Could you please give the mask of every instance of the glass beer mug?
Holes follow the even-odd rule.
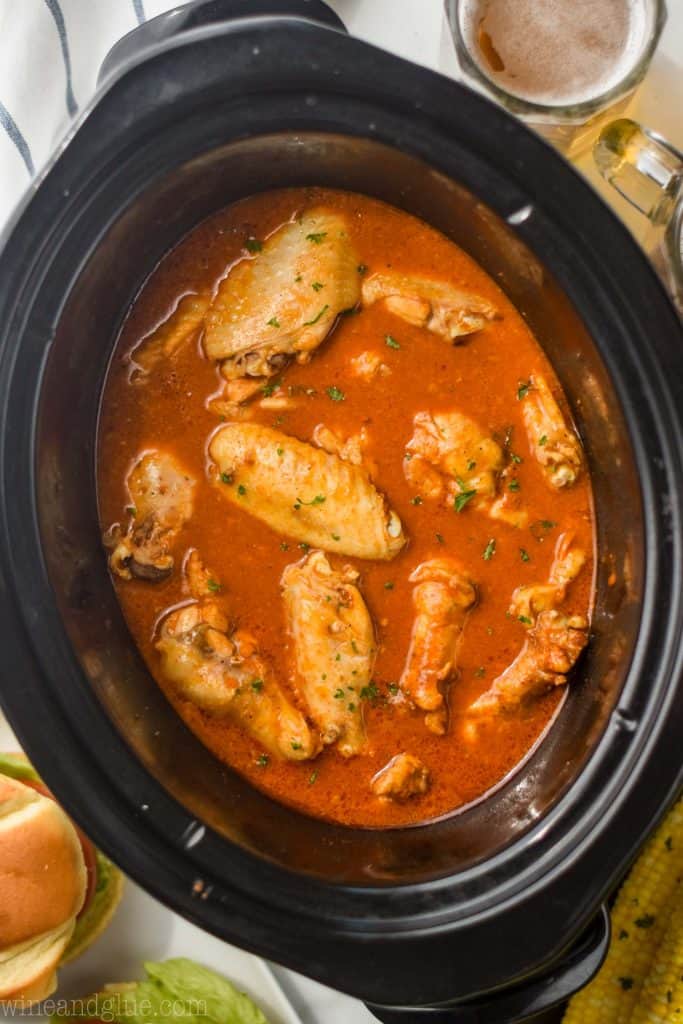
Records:
[[[629,119],[621,119],[612,122],[604,128],[594,147],[594,157],[601,174],[610,184],[651,222],[645,243],[658,272],[672,295],[679,311],[683,316],[683,154],[658,134]]]

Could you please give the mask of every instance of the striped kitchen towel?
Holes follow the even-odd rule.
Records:
[[[179,5],[179,0],[19,0],[0,0],[0,229],[73,121],[87,105],[95,90],[98,71],[104,57],[116,40],[148,18]]]

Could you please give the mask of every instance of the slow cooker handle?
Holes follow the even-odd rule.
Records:
[[[519,1024],[563,1002],[590,981],[601,965],[607,952],[610,938],[610,920],[607,908],[603,905],[586,933],[553,968],[545,974],[510,988],[447,1008],[383,1007],[368,1004],[368,1008],[378,1020],[386,1024]]]
[[[319,23],[323,26],[345,32],[346,28],[339,16],[322,0],[194,0],[149,20],[120,39],[107,54],[101,66],[98,77],[98,85],[129,61],[139,56],[146,50],[191,29],[238,19],[264,16],[305,18]]]

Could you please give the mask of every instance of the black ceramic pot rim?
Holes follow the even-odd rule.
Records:
[[[3,705],[27,751],[71,813],[132,877],[190,919],[230,940],[378,1003],[444,1001],[453,991],[437,952],[442,938],[465,933],[460,967],[475,994],[501,983],[500,968],[488,955],[492,939],[506,952],[506,969],[517,978],[556,957],[584,925],[679,787],[681,694],[681,548],[683,352],[679,322],[655,275],[626,230],[571,168],[522,125],[458,84],[342,35],[301,22],[275,18],[195,31],[126,68],[97,99],[70,143],[49,168],[8,229],[0,259],[0,462],[2,534],[0,601],[3,618]],[[204,841],[187,850],[185,839],[196,822],[133,758],[93,695],[69,647],[45,572],[35,501],[33,453],[41,371],[65,295],[48,294],[40,286],[59,259],[78,251],[79,238],[97,239],[110,222],[90,223],[92,201],[104,192],[121,150],[136,146],[152,125],[158,134],[202,109],[202,118],[188,130],[190,140],[178,154],[162,153],[146,178],[131,183],[130,199],[157,175],[196,152],[251,133],[311,130],[366,136],[412,153],[464,185],[517,228],[585,315],[621,401],[641,479],[646,529],[647,574],[640,634],[620,705],[587,767],[568,792],[526,835],[485,862],[458,875],[410,886],[375,888],[333,886],[283,870],[242,851],[208,829]],[[423,977],[409,979],[391,959],[396,949],[419,957]],[[234,100],[221,140],[208,110],[225,108],[227,96]],[[77,716],[71,713],[60,688],[66,677],[79,699]],[[256,48],[260,57],[242,65],[225,57]],[[368,949],[379,969],[367,976]]]

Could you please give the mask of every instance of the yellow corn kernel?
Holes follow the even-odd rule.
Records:
[[[630,1024],[671,1024],[683,1021],[683,903],[681,899],[681,883],[674,897],[674,908],[664,939],[657,952],[655,961],[644,984],[640,998],[631,1019]]]
[[[669,924],[678,892],[678,880],[683,871],[683,801],[676,804],[648,842],[620,890],[612,915],[612,938],[605,963],[594,980],[572,999],[564,1019],[565,1024],[629,1024]]]

